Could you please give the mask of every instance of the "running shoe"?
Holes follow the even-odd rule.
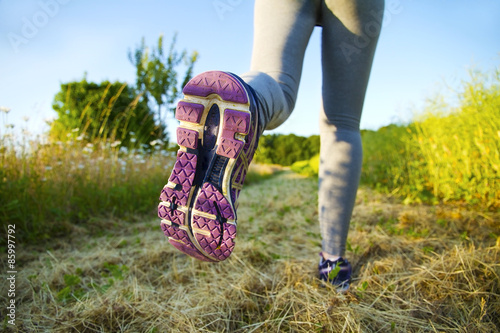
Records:
[[[209,71],[196,76],[187,83],[183,90],[184,97],[177,105],[175,118],[181,122],[177,129],[177,142],[180,147],[177,153],[177,158],[168,181],[161,192],[157,215],[161,218],[161,227],[169,242],[180,251],[200,260],[212,262],[222,261],[228,258],[234,249],[237,230],[237,202],[248,168],[258,144],[258,140],[261,130],[258,117],[257,102],[254,91],[244,81],[234,74],[218,71]]]
[[[321,255],[321,259],[318,267],[320,280],[324,281],[331,284],[336,287],[338,292],[344,292],[348,290],[350,285],[352,270],[350,263],[346,259],[340,258],[334,261],[324,259]]]

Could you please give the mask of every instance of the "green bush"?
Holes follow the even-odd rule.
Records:
[[[77,138],[84,141],[94,143],[109,140],[129,148],[146,145],[155,140],[166,140],[165,127],[155,123],[154,114],[149,108],[144,99],[125,83],[116,82],[112,83],[106,81],[99,83],[88,82],[84,79],[80,81],[61,84],[61,89],[54,97],[53,108],[59,116],[51,124],[50,135],[51,141],[65,141]]]
[[[319,153],[320,143],[318,134],[308,137],[299,136],[292,134],[287,135],[274,134],[270,135],[264,135],[259,138],[259,146],[254,160],[259,163],[274,164],[278,164],[284,166],[291,166],[295,161],[307,160]]]
[[[425,185],[428,177],[424,170],[424,166],[425,162],[419,150],[418,146],[411,136],[415,127],[413,123],[407,126],[399,125],[391,125],[381,128],[377,131],[362,131],[363,153],[363,161],[361,179],[361,184],[366,184],[384,191],[396,194],[401,194],[402,189],[406,189],[404,196],[409,200],[430,200],[430,193]]]
[[[319,154],[317,154],[309,160],[299,161],[296,162],[291,165],[291,170],[299,174],[310,177],[318,177],[319,171],[319,163],[320,159]]]

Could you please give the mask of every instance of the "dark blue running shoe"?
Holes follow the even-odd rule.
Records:
[[[331,284],[336,287],[338,292],[344,292],[348,290],[350,285],[352,269],[350,263],[346,259],[340,258],[334,261],[326,260],[322,256],[318,267],[320,280],[327,282]]]

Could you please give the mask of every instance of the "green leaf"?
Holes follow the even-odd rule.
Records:
[[[337,263],[335,267],[329,272],[328,276],[329,280],[332,280],[336,278],[341,269],[340,265]]]

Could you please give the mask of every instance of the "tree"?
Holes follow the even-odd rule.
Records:
[[[150,50],[146,46],[144,37],[142,38],[140,46],[135,49],[134,52],[129,51],[129,60],[136,68],[136,88],[138,93],[142,95],[143,100],[156,110],[156,120],[158,124],[164,125],[164,111],[171,110],[175,112],[173,104],[179,96],[182,87],[188,82],[192,75],[193,67],[199,54],[194,50],[189,57],[184,49],[181,53],[175,52],[176,36],[175,34],[167,54],[165,53],[163,35],[160,35],[156,46]],[[178,75],[175,69],[182,63],[187,67],[186,72],[179,88],[178,84]]]
[[[156,139],[165,140],[166,135],[163,127],[155,123],[153,112],[149,109],[147,103],[137,95],[134,88],[130,87],[125,83],[117,82],[111,83],[107,81],[100,83],[87,82],[85,77],[82,81],[62,84],[60,92],[56,94],[53,104],[53,109],[58,113],[58,118],[52,122],[50,130],[50,137],[55,140],[66,140],[70,137],[77,137],[82,140],[89,142],[108,140],[115,142],[119,141],[121,146],[132,147],[137,144],[147,144]]]

